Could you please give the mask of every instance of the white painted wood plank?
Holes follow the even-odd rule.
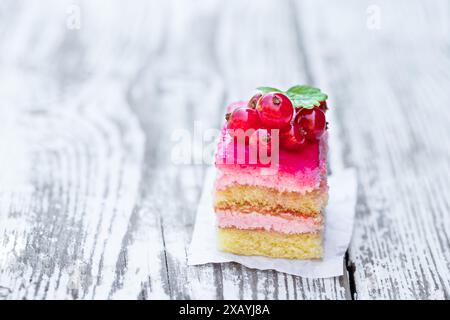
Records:
[[[333,119],[330,127],[336,127],[343,145],[344,165],[358,167],[359,183],[359,195],[355,228],[350,251],[350,259],[354,269],[355,299],[448,299],[450,291],[450,255],[449,238],[450,222],[448,193],[450,189],[449,109],[445,107],[450,103],[450,75],[445,71],[450,69],[449,41],[450,29],[448,24],[450,9],[448,1],[377,1],[376,6],[370,1],[346,1],[338,4],[333,1],[306,1],[297,8],[306,44],[306,54],[316,79],[330,94]],[[380,12],[380,29],[367,28],[373,26],[373,9]]]
[[[119,7],[105,9],[100,3],[88,2],[81,4],[84,13],[80,30],[68,30],[65,25],[67,4],[55,1],[44,4],[11,4],[13,8],[2,29],[17,31],[4,33],[5,40],[2,44],[2,111],[10,115],[11,121],[1,138],[4,149],[2,161],[10,179],[2,183],[0,232],[3,245],[0,251],[0,284],[5,298],[47,298],[51,299],[82,298],[108,298],[122,286],[119,275],[124,272],[122,243],[128,241],[128,232],[136,215],[134,208],[139,195],[144,149],[144,135],[137,118],[131,111],[126,100],[128,81],[139,69],[138,61],[143,61],[155,49],[151,40],[147,42],[136,36],[137,27],[153,27],[157,31],[159,19],[152,20],[152,25],[146,25],[145,16],[137,14],[144,6],[127,12]],[[143,282],[152,284],[154,296],[165,297],[165,277],[159,268],[155,270],[150,262],[160,265],[162,246],[150,246],[158,251],[153,255],[152,250],[142,251],[141,258],[152,272],[134,280],[128,290],[128,298],[137,298]],[[144,231],[154,243],[161,243],[160,229],[156,223]],[[100,17],[96,16],[99,6],[103,11]],[[17,188],[11,189],[11,183],[17,184]],[[122,25],[115,24],[122,18]]]

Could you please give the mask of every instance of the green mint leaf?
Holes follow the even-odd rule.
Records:
[[[319,106],[321,101],[325,101],[328,97],[325,93],[321,92],[321,90],[317,88],[312,87],[303,85],[303,86],[298,85],[292,87],[288,89],[286,93],[293,103],[296,108],[300,107],[310,109],[315,106]]]
[[[259,87],[255,89],[260,90],[262,94],[273,92],[282,92],[282,91],[276,88],[270,87]]]

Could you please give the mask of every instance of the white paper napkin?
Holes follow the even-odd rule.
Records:
[[[343,259],[351,238],[356,200],[357,188],[356,175],[354,169],[346,169],[339,172],[335,172],[329,178],[329,200],[325,215],[324,246],[324,257],[320,260],[300,260],[282,259],[254,256],[243,256],[222,252],[217,249],[216,220],[213,208],[213,195],[215,175],[215,168],[210,168],[206,176],[203,191],[198,209],[192,240],[189,250],[188,265],[196,265],[210,263],[237,262],[248,267],[263,270],[269,269],[309,278],[323,278],[339,276],[343,274]]]

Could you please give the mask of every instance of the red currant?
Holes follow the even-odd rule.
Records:
[[[252,109],[256,109],[257,104],[259,100],[262,96],[262,94],[260,93],[255,94],[250,100],[249,99],[248,105],[247,107]]]
[[[324,112],[325,112],[329,109],[328,108],[326,100],[322,100],[324,101],[320,101],[320,103],[319,108]]]
[[[247,101],[236,101],[227,106],[227,113],[231,113],[230,114],[236,109],[240,107],[246,107],[248,103]]]
[[[293,123],[288,130],[284,130],[280,132],[280,143],[282,147],[288,150],[292,151],[296,151],[301,150],[306,140],[305,138],[305,134],[301,127],[297,124]]]
[[[306,138],[310,140],[319,139],[324,133],[326,129],[326,121],[325,114],[322,110],[317,107],[313,107],[315,108],[309,109],[303,108],[299,110],[295,118],[294,123],[298,124],[306,133]]]
[[[256,149],[254,150],[259,150],[260,153],[264,154],[264,152],[268,155],[272,154],[271,153],[271,136],[267,129],[258,129],[250,136],[249,141],[249,145],[250,147]]]
[[[241,107],[234,110],[231,114],[229,112],[226,116],[227,121],[228,121],[227,125],[227,129],[229,130],[230,135],[235,136],[235,134],[239,132],[244,134],[251,129],[255,130],[261,127],[261,123],[258,114],[256,110],[245,107]]]
[[[261,121],[263,125],[268,128],[281,129],[288,127],[293,117],[294,109],[292,103],[289,98],[285,95],[281,93],[276,92],[274,93],[268,93],[264,95],[258,100],[256,108],[259,114]]]

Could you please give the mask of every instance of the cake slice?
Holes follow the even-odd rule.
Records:
[[[273,88],[264,88],[248,102],[241,101],[228,106],[227,121],[222,129],[215,160],[217,171],[215,187],[214,207],[217,219],[219,248],[224,251],[242,255],[256,255],[280,258],[301,259],[315,259],[323,257],[322,234],[324,221],[323,212],[328,199],[327,172],[326,160],[327,156],[327,138],[325,116],[327,96],[318,89],[305,86],[295,86],[285,93]]]

